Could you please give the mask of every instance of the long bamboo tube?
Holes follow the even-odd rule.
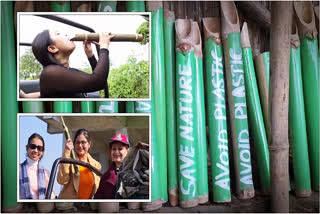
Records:
[[[152,85],[152,107],[151,105],[152,115],[151,121],[152,125],[151,128],[152,136],[151,141],[152,141],[151,145],[152,149],[151,154],[151,158],[152,162],[151,166],[151,202],[147,203],[142,203],[142,207],[143,211],[147,212],[159,209],[162,207],[160,179],[160,173],[159,168],[161,167],[160,165],[159,156],[160,154],[156,144],[157,140],[156,130],[155,109],[154,89],[154,85]]]
[[[54,12],[70,12],[71,10],[70,2],[68,1],[52,1],[51,4],[51,11]]]
[[[145,2],[143,1],[126,1],[126,8],[128,12],[144,12],[145,10]]]
[[[126,101],[126,105],[125,103],[126,107],[126,113],[134,113],[134,109],[135,105],[134,107],[134,101]]]
[[[255,71],[257,76],[257,80],[259,91],[262,110],[265,128],[268,142],[270,142],[271,136],[271,127],[270,118],[269,99],[269,69],[270,62],[269,64],[270,54],[270,52],[265,52],[261,54],[255,57],[254,56],[255,67]]]
[[[211,159],[212,180],[213,186],[213,202],[231,202],[230,180],[229,165],[228,142],[227,125],[226,108],[225,91],[223,69],[223,54],[221,41],[220,24],[220,19],[216,18],[203,18],[203,24],[205,45],[206,81],[206,99],[208,119],[209,138]]]
[[[23,101],[22,104],[23,112],[26,113],[43,113],[45,112],[44,107],[44,103],[41,101]]]
[[[271,75],[270,84],[270,102],[269,104],[271,108],[271,131],[272,135],[271,139],[271,143],[269,147],[270,153],[271,191],[271,212],[289,212],[289,195],[288,191],[289,187],[288,183],[289,179],[288,170],[288,126],[289,82],[290,43],[290,38],[292,14],[292,2],[272,2],[271,9],[271,26],[270,39],[271,43],[270,50],[270,71]]]
[[[54,112],[57,113],[72,113],[72,101],[54,101],[53,106]]]
[[[117,5],[117,1],[99,1],[98,4],[98,11],[101,12],[116,12]]]
[[[319,191],[319,163],[320,141],[319,135],[320,125],[319,115],[320,102],[319,62],[319,54],[317,42],[317,33],[315,25],[315,19],[311,2],[294,2],[294,6],[301,45],[301,55],[303,87],[305,107],[308,141],[310,165],[311,169],[311,175],[312,189],[318,191]]]
[[[93,101],[81,101],[81,112],[84,113],[95,113],[95,102]]]
[[[299,39],[298,32],[295,22],[292,22],[291,40],[290,63],[289,98],[289,131],[290,135],[293,158],[294,177],[295,183],[295,192],[297,196],[302,197],[306,197],[311,195],[310,169],[308,151],[307,136],[303,98],[303,89],[301,71],[300,48],[300,43]]]
[[[115,34],[113,38],[110,40],[113,42],[141,42],[143,39],[143,35],[141,34]],[[99,41],[99,33],[86,33],[84,34],[76,34],[70,39],[73,41],[86,41],[84,40],[91,41]]]
[[[173,11],[164,10],[164,43],[165,59],[166,81],[166,119],[167,143],[168,165],[168,181],[169,201],[171,206],[178,206],[178,173],[177,158],[176,125],[176,106],[175,99],[176,101],[175,90],[175,40],[175,33],[174,28],[175,16]]]
[[[119,112],[118,107],[118,101],[96,101],[96,112],[99,113],[117,113]]]
[[[179,173],[179,203],[182,208],[194,207],[198,205],[198,172],[197,168],[198,164],[198,160],[197,156],[201,154],[198,153],[197,140],[197,126],[196,128],[197,118],[195,104],[195,82],[197,69],[195,59],[195,54],[201,55],[201,46],[198,45],[196,38],[193,38],[193,31],[198,35],[193,23],[192,20],[186,19],[177,19],[175,24],[176,36],[176,85],[177,115],[177,138],[178,152],[179,160],[178,158]]]
[[[1,2],[1,53],[1,76],[1,150],[2,172],[2,183],[2,202],[3,208],[6,212],[11,211],[15,211],[20,208],[17,202],[17,137],[16,133],[17,127],[17,123],[18,103],[16,97],[17,93],[16,68],[15,42],[14,40],[15,36],[14,32],[13,13],[13,9],[12,2]]]
[[[160,185],[161,197],[164,203],[168,201],[167,176],[167,159],[166,136],[166,114],[165,85],[165,77],[164,54],[164,43],[163,20],[163,2],[148,2],[147,7],[151,12],[152,20],[151,18],[152,34],[152,55],[151,59],[152,69],[152,83],[154,91],[154,107],[156,127],[156,140],[155,142],[159,151],[160,157],[159,155],[160,167]]]
[[[254,197],[254,190],[252,176],[251,157],[250,150],[247,114],[245,87],[243,69],[242,54],[240,36],[239,20],[236,8],[234,2],[220,2],[221,10],[221,17],[222,33],[226,70],[228,101],[230,112],[230,120],[232,136],[232,140],[235,174],[236,192],[239,198],[245,199]]]
[[[248,104],[248,114],[249,124],[251,128],[251,132],[254,144],[256,155],[259,174],[259,178],[262,192],[267,195],[270,191],[270,163],[268,145],[265,129],[261,107],[257,83],[256,80],[253,62],[251,44],[250,46],[250,41],[247,24],[248,23],[244,22],[241,33],[241,39],[243,56],[244,68],[245,83],[246,91],[246,96]]]

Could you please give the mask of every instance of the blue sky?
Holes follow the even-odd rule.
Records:
[[[34,116],[20,116],[19,138],[18,139],[19,143],[18,148],[19,148],[19,152],[20,164],[26,159],[26,149],[25,147],[28,141],[28,139],[32,134],[36,132],[42,136],[45,142],[45,152],[44,156],[40,162],[42,166],[43,166],[50,171],[54,161],[62,155],[62,148],[63,134],[51,134],[47,133],[47,124],[38,118]],[[57,182],[56,177],[55,182],[53,190],[56,196],[59,194],[61,186]]]

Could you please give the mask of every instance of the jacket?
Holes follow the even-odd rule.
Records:
[[[57,180],[59,184],[64,185],[58,197],[60,199],[77,199],[78,197],[79,184],[80,180],[80,175],[77,176],[74,170],[74,168],[72,164],[60,164],[58,173],[57,178]],[[94,198],[93,197],[97,190],[99,186],[100,180],[100,176],[99,176],[94,173],[92,173],[94,177],[94,185],[90,198]],[[88,152],[88,161],[90,165],[91,165],[99,170],[101,170],[101,165],[99,162],[92,158],[92,157]],[[65,158],[70,158],[71,156],[71,150],[69,150],[65,149],[63,154],[62,157]]]
[[[115,188],[117,177],[117,173],[116,169],[115,164],[113,161],[111,165],[109,168],[103,175],[101,178],[99,187],[94,197],[94,199],[113,199],[115,195]]]

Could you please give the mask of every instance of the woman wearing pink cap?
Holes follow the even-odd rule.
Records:
[[[112,163],[108,170],[107,170],[101,178],[100,182],[99,187],[94,197],[96,199],[113,199],[115,195],[115,186],[117,178],[117,172],[118,172],[122,162],[126,156],[129,151],[130,144],[126,135],[120,134],[118,134],[113,137],[109,143],[110,153]]]

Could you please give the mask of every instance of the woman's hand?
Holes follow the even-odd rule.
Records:
[[[71,139],[68,139],[66,143],[65,148],[66,150],[70,150],[70,151],[74,148],[73,143]]]
[[[91,42],[85,41],[84,40],[83,45],[85,53],[89,59],[90,58],[94,55],[93,54],[91,44]]]
[[[99,40],[100,48],[104,48],[108,49],[109,47],[110,40],[115,36],[109,32],[110,33],[100,33],[99,38]]]

